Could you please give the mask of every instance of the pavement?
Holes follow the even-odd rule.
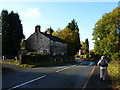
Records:
[[[101,81],[99,77],[99,68],[97,65],[94,70],[92,75],[86,84],[85,88],[83,90],[91,89],[98,90],[107,90],[105,89],[112,90],[117,90],[112,87],[112,81],[109,75],[107,73],[106,80],[105,81]]]

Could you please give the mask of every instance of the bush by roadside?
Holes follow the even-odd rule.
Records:
[[[120,89],[120,74],[119,69],[120,71],[120,65],[119,67],[120,63],[120,60],[115,61],[115,60],[111,61],[110,62],[108,68],[108,73],[110,76],[113,82],[113,84],[116,88]]]
[[[10,62],[7,60],[5,60],[1,63],[6,63],[18,65],[22,67],[29,67],[29,68],[41,66],[57,65],[59,64],[74,63],[75,61],[73,56],[65,55],[58,55],[54,56],[46,54],[45,54],[38,52],[30,52],[26,55],[21,55],[19,60],[17,60],[17,62],[14,60],[10,60]]]

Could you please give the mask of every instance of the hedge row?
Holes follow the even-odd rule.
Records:
[[[46,65],[59,64],[72,62],[76,61],[74,59],[74,57],[65,55],[63,56],[59,56],[61,55],[54,56],[46,54],[45,54],[38,52],[30,52],[26,55],[23,55],[21,58],[21,64],[31,64],[32,65],[37,64],[37,66]]]

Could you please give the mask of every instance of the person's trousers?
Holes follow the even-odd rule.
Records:
[[[103,78],[104,81],[106,79],[107,69],[100,69],[100,78]]]

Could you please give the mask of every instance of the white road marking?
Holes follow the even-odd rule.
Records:
[[[13,87],[7,90],[11,90],[22,86],[35,81],[43,78],[47,76],[45,75],[42,76],[37,78],[29,81],[21,84]],[[66,67],[65,68],[55,71],[58,72],[59,72],[67,69],[73,67],[77,66],[75,65],[73,65],[69,67],[64,66]],[[62,68],[62,67],[61,66],[61,68]]]
[[[94,65],[94,62],[90,62],[89,65],[90,66]]]
[[[74,65],[70,67],[75,67],[77,65]]]
[[[59,68],[58,69],[67,67],[68,66],[63,66],[61,67],[57,67],[55,68]]]
[[[94,66],[90,74],[90,77],[89,78],[84,85],[82,89],[83,90],[85,89],[87,84],[90,79],[90,78],[92,75],[94,71],[96,66]]]
[[[65,68],[58,70],[55,72],[59,72],[67,69],[70,68],[70,67],[65,67]],[[75,65],[71,66],[71,67],[75,67],[77,65]]]
[[[59,72],[69,68],[70,67],[68,67],[55,71],[58,72]]]
[[[11,90],[22,86],[35,81],[43,78],[47,76],[45,75],[42,76],[37,78],[29,81],[21,84],[13,87],[7,90]]]

